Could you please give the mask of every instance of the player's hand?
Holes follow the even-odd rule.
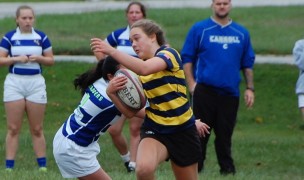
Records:
[[[190,94],[193,96],[195,88],[197,83],[196,82],[192,84],[189,88]]]
[[[40,56],[36,55],[30,55],[29,57],[28,55],[29,61],[30,62],[38,62],[38,61],[40,58]]]
[[[103,53],[104,54],[111,55],[116,49],[110,45],[106,42],[98,38],[92,38],[91,41],[91,45],[90,43],[91,49],[94,53],[95,54],[99,54]]]
[[[116,94],[116,92],[120,90],[125,88],[125,84],[126,84],[128,80],[127,77],[121,76],[117,76],[119,77],[113,77],[110,81],[107,88],[107,93],[110,94]]]
[[[13,57],[13,60],[14,62],[27,63],[29,60],[28,56],[24,55],[19,55],[21,56]]]
[[[207,135],[205,134],[210,134],[209,130],[210,128],[208,125],[202,122],[201,122],[198,118],[195,122],[198,133],[200,137],[204,137]]]

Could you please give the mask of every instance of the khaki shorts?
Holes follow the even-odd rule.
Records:
[[[40,74],[34,75],[18,75],[10,73],[6,75],[6,78],[4,84],[4,88],[3,101],[6,102],[14,101],[22,99],[25,99],[32,102],[36,103],[45,104],[47,103],[47,99],[46,86],[44,77]]]

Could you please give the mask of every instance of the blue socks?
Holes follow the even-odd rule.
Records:
[[[39,167],[46,167],[46,157],[40,157],[42,158],[37,158],[37,162]]]
[[[46,167],[46,157],[40,157],[42,158],[37,158],[37,162],[39,167]],[[12,168],[10,169],[14,168],[15,160],[10,160],[6,159],[6,168]]]
[[[14,168],[14,165],[15,161],[13,160],[8,160],[7,158],[6,163],[6,168],[12,168],[10,169]]]

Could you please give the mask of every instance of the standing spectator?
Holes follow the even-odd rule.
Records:
[[[298,106],[300,110],[303,122],[304,120],[304,39],[301,39],[296,42],[294,47],[293,50],[293,54],[295,62],[299,69],[299,76],[296,85],[296,93],[298,96]],[[300,126],[300,129],[304,130],[304,124]]]
[[[114,125],[109,128],[109,133],[115,146],[121,155],[122,160],[123,160],[128,172],[134,171],[136,166],[136,155],[139,142],[140,138],[140,127],[144,119],[138,119],[138,117],[134,117],[129,120],[130,144],[130,152],[128,151],[128,147],[126,139],[122,133],[122,132],[126,118],[122,116],[120,121]],[[131,43],[129,39],[130,27],[133,23],[141,19],[146,18],[146,8],[142,3],[133,1],[135,2],[130,2],[126,9],[126,15],[128,23],[128,26],[114,31],[110,34],[109,34],[105,40],[107,42],[112,46],[117,48],[119,50],[133,56],[137,56],[132,47]],[[103,54],[95,54],[97,59],[103,59]]]
[[[52,66],[54,62],[52,47],[48,38],[44,33],[33,28],[35,17],[33,9],[28,6],[19,6],[16,12],[16,20],[17,28],[5,34],[0,45],[0,66],[9,66],[9,72],[5,79],[3,100],[4,100],[8,131],[6,137],[6,167],[9,172],[14,168],[15,158],[18,147],[19,136],[23,120],[24,112],[25,112],[28,118],[33,144],[33,148],[37,157],[37,161],[41,171],[46,171],[46,144],[43,129],[43,124],[44,116],[47,100],[46,86],[44,77],[41,74],[42,70],[41,65]]]
[[[253,66],[254,65],[255,55],[251,44],[249,32],[243,27],[230,19],[229,14],[231,7],[231,0],[212,0],[211,7],[213,11],[213,15],[209,18],[194,24],[187,35],[181,54],[187,81],[190,92],[193,96],[193,109],[195,117],[208,125],[214,130],[215,136],[215,148],[221,174],[235,174],[236,170],[234,164],[231,151],[232,143],[232,136],[236,121],[237,113],[239,105],[239,95],[240,97],[239,87],[241,79],[240,74],[241,69],[245,78],[246,88],[244,95],[245,103],[248,108],[253,107],[254,99]],[[206,156],[206,151],[207,145],[210,135],[205,138],[201,138],[202,158],[199,163],[198,172],[203,169]]]
[[[164,33],[160,26],[149,20],[139,20],[132,25],[130,33],[130,39],[133,47],[139,58],[131,56],[116,49],[100,39],[92,38],[91,47],[94,52],[99,52],[104,53],[113,57],[122,65],[140,75],[140,79],[143,84],[144,91],[150,106],[145,108],[146,116],[143,124],[141,128],[141,140],[139,144],[136,160],[137,165],[136,170],[136,175],[138,180],[151,180],[156,179],[155,172],[159,164],[169,159],[171,160],[171,166],[176,179],[198,180],[197,165],[201,151],[200,146],[199,135],[204,136],[208,131],[208,126],[198,120],[195,120],[190,104],[187,98],[185,77],[179,53],[175,49],[165,46],[166,44]],[[117,90],[122,89],[126,81],[124,78],[113,78],[108,86],[107,93],[117,108],[124,114],[131,113],[118,98],[116,94]]]

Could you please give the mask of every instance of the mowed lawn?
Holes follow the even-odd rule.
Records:
[[[299,129],[300,124],[304,124],[297,108],[297,98],[294,89],[298,74],[298,70],[295,66],[287,65],[279,65],[257,64],[254,69],[256,95],[256,101],[253,109],[246,109],[242,97],[241,100],[238,121],[233,138],[233,151],[237,172],[236,176],[229,176],[225,179],[304,179],[304,131]],[[76,75],[82,73],[95,64],[72,62],[57,62],[53,67],[44,67],[43,73],[46,79],[48,95],[48,103],[44,126],[47,143],[48,173],[42,174],[38,172],[35,157],[33,151],[26,116],[23,121],[23,128],[20,136],[19,149],[16,159],[16,170],[12,173],[4,172],[6,121],[3,105],[0,105],[1,118],[0,137],[0,179],[18,180],[47,179],[53,180],[62,179],[52,154],[52,140],[57,130],[77,105],[81,97],[79,92],[74,89],[72,82]],[[240,22],[250,29],[252,36],[252,42],[257,53],[268,54],[290,54],[292,48],[295,41],[303,36],[304,23],[304,7],[270,7],[248,8],[237,8],[232,12],[233,19]],[[110,11],[104,12],[89,13],[70,15],[45,15],[37,17],[37,27],[47,33],[51,39],[56,54],[91,54],[89,47],[89,39],[94,36],[104,37],[111,31],[125,25],[124,11]],[[190,27],[194,22],[210,15],[210,9],[162,10],[151,10],[148,11],[149,17],[158,21],[166,30],[170,44],[181,50],[184,38]],[[119,156],[110,139],[108,133],[100,138],[101,153],[98,157],[102,166],[114,180],[135,179],[135,175],[127,173]],[[224,179],[220,175],[214,149],[212,136],[209,143],[206,165],[204,172],[200,174],[200,179]],[[170,180],[175,178],[167,161],[158,168],[157,175],[159,180]],[[2,34],[16,26],[11,18],[0,20],[0,33]],[[3,89],[3,84],[7,71],[7,67],[0,67],[0,89]],[[123,133],[128,137],[128,130],[126,125]],[[242,83],[242,93],[245,87]]]

